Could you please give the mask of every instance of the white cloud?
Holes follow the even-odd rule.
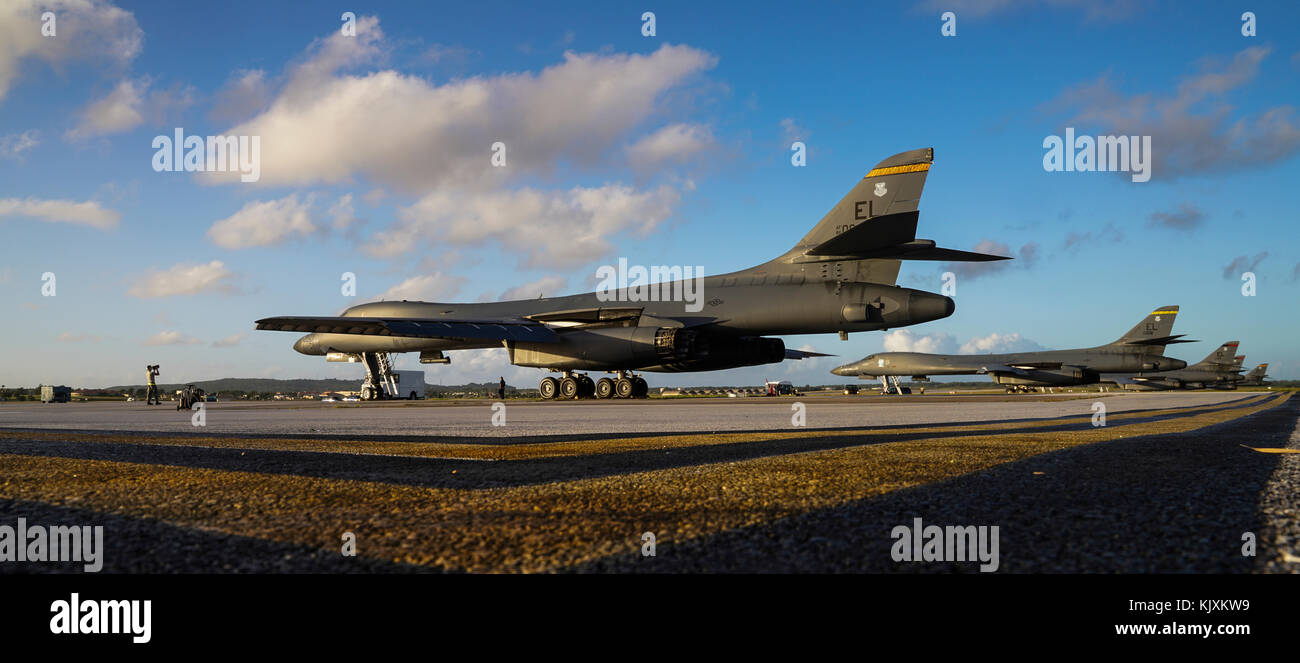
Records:
[[[526,255],[525,264],[530,267],[573,267],[606,255],[613,249],[607,238],[620,232],[648,233],[670,216],[680,200],[678,191],[666,185],[652,191],[639,191],[617,183],[594,188],[576,187],[567,191],[541,191],[530,188],[466,195],[456,191],[439,191],[426,196],[413,205],[399,210],[397,224],[375,235],[363,249],[374,257],[394,257],[419,248],[433,238],[440,243],[476,244],[493,239],[506,248]]]
[[[557,275],[552,275],[508,289],[499,296],[498,301],[506,301],[526,299],[534,299],[540,296],[555,296],[563,293],[567,285],[567,278]]]
[[[167,89],[149,92],[152,82],[150,78],[124,79],[106,96],[89,104],[82,112],[77,126],[67,132],[66,137],[70,140],[79,140],[128,131],[144,123],[147,119],[155,125],[168,124],[178,119],[178,114],[194,103],[195,90],[190,86],[176,84]]]
[[[474,77],[440,84],[387,69],[362,75],[339,74],[338,69],[375,60],[381,53],[382,32],[373,16],[358,18],[356,38],[334,34],[316,43],[309,58],[289,73],[289,82],[264,112],[223,133],[261,136],[261,184],[269,186],[341,182],[361,174],[381,185],[409,192],[423,192],[446,185],[498,184],[503,178],[550,172],[557,162],[595,167],[634,129],[659,109],[658,98],[714,64],[713,56],[690,47],[665,45],[650,54],[565,54],[563,62],[536,73],[528,72]],[[507,167],[501,170],[490,165],[491,145],[498,140],[507,145]],[[207,181],[234,181],[227,173],[203,173]]]
[[[642,169],[654,167],[667,163],[682,163],[699,153],[708,149],[714,145],[714,139],[710,129],[703,125],[680,123],[665,127],[643,138],[627,148],[628,160],[635,168]]]
[[[938,354],[979,354],[1034,351],[1045,350],[1043,346],[1017,333],[1007,334],[992,333],[986,336],[973,338],[959,345],[952,335],[940,332],[927,335],[918,335],[907,329],[899,329],[887,333],[883,340],[883,347],[885,352],[912,352]]]
[[[250,201],[234,214],[213,224],[206,235],[209,240],[221,247],[231,249],[239,249],[277,245],[294,235],[309,236],[319,231],[311,218],[314,195],[310,193],[300,201],[296,193],[281,199],[268,201]]]
[[[0,102],[4,99],[17,77],[23,60],[33,58],[44,60],[57,70],[74,61],[86,61],[111,69],[123,69],[141,50],[143,32],[130,12],[115,7],[104,0],[6,0],[0,4]],[[52,38],[42,35],[42,14],[47,10],[56,14],[56,34]]]
[[[247,333],[238,333],[227,337],[213,341],[211,345],[215,348],[224,348],[237,346],[246,337]]]
[[[1007,334],[992,333],[986,336],[974,338],[963,344],[959,350],[959,354],[975,354],[1025,352],[1046,350],[1043,346],[1017,333]]]
[[[129,295],[142,298],[152,298],[215,292],[230,294],[238,292],[231,282],[235,276],[221,261],[214,260],[206,264],[194,263],[180,263],[166,270],[152,270],[138,280],[128,291]]]
[[[439,273],[410,277],[380,294],[379,299],[391,301],[396,300],[423,301],[445,301],[455,296],[466,281],[465,277],[453,276],[449,277]]]
[[[0,202],[0,216],[15,216],[37,218],[45,221],[80,224],[102,229],[111,229],[117,227],[120,216],[117,212],[103,208],[95,201],[78,202],[66,200],[47,200],[32,198],[21,199],[13,198],[2,198]]]
[[[128,79],[120,82],[109,94],[86,107],[76,127],[68,131],[67,137],[71,139],[82,139],[102,135],[124,132],[142,124],[144,120],[142,111],[145,92],[148,86],[147,80],[136,80]]]
[[[1182,79],[1173,94],[1139,93],[1127,96],[1115,90],[1107,76],[1069,89],[1044,108],[1049,112],[1062,111],[1068,115],[1060,125],[1077,127],[1080,132],[1096,130],[1099,134],[1151,136],[1152,151],[1150,168],[1154,176],[1174,177],[1255,167],[1287,159],[1300,152],[1300,126],[1293,107],[1285,104],[1267,108],[1252,116],[1236,112],[1229,95],[1256,79],[1270,48],[1258,46],[1243,49],[1230,59],[1206,58],[1200,62],[1200,72]]]
[[[203,342],[196,338],[188,336],[178,331],[172,330],[166,330],[158,333],[148,338],[143,344],[147,346],[186,345],[193,345],[200,344]]]
[[[237,71],[231,78],[216,94],[213,107],[209,114],[213,121],[222,123],[242,121],[265,109],[271,97],[270,84],[263,69]]]
[[[950,334],[938,333],[927,335],[918,335],[907,329],[897,329],[885,334],[883,341],[883,348],[887,352],[951,353],[955,353],[957,347],[955,340]]]
[[[39,145],[40,132],[36,130],[29,130],[19,134],[11,134],[0,136],[0,158],[21,159],[22,153]]]
[[[344,230],[361,221],[356,217],[354,207],[352,203],[352,194],[348,193],[340,197],[330,208],[327,213],[331,217],[333,228],[337,230]]]

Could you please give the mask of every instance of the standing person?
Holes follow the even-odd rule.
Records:
[[[147,368],[147,385],[146,404],[150,405],[155,404],[160,404],[159,395],[155,379],[159,372],[159,365],[149,365]]]
[[[499,400],[504,400],[506,384],[502,375],[499,379],[498,394]]]

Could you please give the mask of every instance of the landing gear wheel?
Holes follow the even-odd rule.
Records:
[[[579,385],[578,398],[589,398],[593,396],[595,391],[595,383],[591,378],[586,375],[581,375],[577,377]]]
[[[361,399],[367,401],[375,399],[375,392],[373,387],[367,385],[363,387],[361,393]]]
[[[627,378],[620,378],[615,381],[615,391],[616,397],[622,399],[631,398],[634,392],[635,388],[633,381]]]
[[[614,396],[614,381],[608,378],[601,378],[595,382],[595,397],[598,399],[608,399]]]
[[[638,376],[633,378],[633,391],[632,398],[648,398],[648,383],[642,378]]]
[[[579,384],[576,378],[570,377],[564,377],[559,382],[559,392],[562,399],[568,400],[577,398],[579,390]]]
[[[551,399],[555,398],[558,388],[558,382],[554,378],[548,377],[541,380],[538,390],[540,396],[544,399]]]

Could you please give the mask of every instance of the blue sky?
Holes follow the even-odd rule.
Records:
[[[1300,122],[1293,107],[1300,98],[1300,7],[1293,3],[1055,2],[806,4],[590,3],[513,4],[48,2],[15,1],[0,7],[0,38],[16,45],[0,59],[0,342],[12,349],[0,381],[11,386],[51,382],[90,387],[139,381],[143,364],[162,363],[165,381],[234,377],[356,377],[359,369],[295,354],[292,334],[252,331],[252,320],[273,315],[327,315],[381,296],[468,301],[589,291],[598,265],[617,263],[701,265],[711,274],[747,267],[785,252],[881,158],[932,145],[936,155],[921,205],[920,235],[952,248],[1005,250],[1020,257],[984,273],[957,266],[957,311],[950,318],[892,333],[787,337],[787,345],[836,354],[837,358],[711,373],[648,377],[652,385],[748,384],[770,377],[831,384],[830,367],[883,349],[1006,350],[1096,345],[1116,338],[1158,305],[1182,306],[1175,331],[1204,342],[1171,347],[1172,354],[1195,362],[1224,340],[1240,340],[1249,365],[1267,361],[1275,378],[1300,378],[1296,303],[1300,288]],[[153,139],[178,127],[188,135],[261,134],[261,179],[253,184],[210,174],[153,171]],[[1126,174],[1044,172],[1042,140],[1067,128],[1089,135],[1152,135],[1155,162],[1150,182],[1134,183]],[[451,366],[429,367],[430,383],[496,379],[532,387],[541,373],[507,366],[502,351],[456,353]],[[905,263],[899,284],[937,291],[945,264]],[[489,167],[491,142],[507,145],[507,168]],[[790,144],[807,144],[807,167],[790,165]],[[956,12],[957,36],[941,36],[941,12]],[[341,273],[357,274],[357,297],[340,295]],[[1257,295],[1242,297],[1240,274],[1253,268]],[[345,11],[358,15],[356,37],[339,34]],[[655,12],[656,36],[642,36],[642,11]],[[55,36],[40,36],[45,10],[56,12]],[[1241,13],[1255,13],[1256,37],[1243,37]],[[46,272],[55,274],[56,296],[41,296]]]

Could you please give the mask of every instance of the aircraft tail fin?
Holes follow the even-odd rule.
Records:
[[[1006,257],[940,248],[932,240],[916,239],[919,203],[928,172],[933,162],[933,148],[923,148],[894,155],[878,163],[794,247],[778,260],[786,262],[859,262],[865,264],[856,275],[864,280],[893,284],[896,279],[900,260],[982,261],[1007,259]]]
[[[1269,365],[1268,363],[1263,363],[1258,365],[1248,373],[1246,377],[1252,379],[1262,379],[1267,377],[1266,372]]]
[[[1233,366],[1235,354],[1239,346],[1239,341],[1229,341],[1222,344],[1202,360],[1194,366],[1206,368],[1213,370],[1222,370],[1229,369]]]
[[[1192,342],[1188,340],[1179,340],[1182,335],[1171,335],[1174,322],[1179,311],[1179,306],[1162,306],[1153,311],[1134,327],[1110,345],[1132,346],[1153,348],[1158,352],[1162,351],[1164,346],[1171,343]]]

